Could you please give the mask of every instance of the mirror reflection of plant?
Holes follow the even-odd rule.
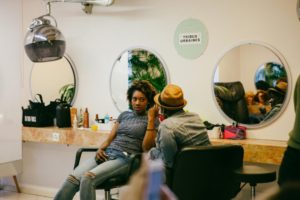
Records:
[[[131,67],[131,73],[129,76],[129,82],[131,82],[134,80],[147,80],[155,87],[158,92],[162,91],[167,82],[163,68],[162,64],[157,57],[153,54],[147,51],[143,50],[139,50],[137,51],[132,51],[130,57],[129,55],[128,65],[130,69]]]
[[[73,83],[69,83],[71,84],[67,84],[61,87],[60,91],[59,89],[59,95],[62,97],[60,98],[70,104],[72,102],[75,92],[75,87]]]

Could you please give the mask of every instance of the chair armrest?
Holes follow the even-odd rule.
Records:
[[[74,169],[79,165],[82,153],[85,152],[95,152],[99,149],[97,148],[79,148],[76,153],[76,155],[74,165]]]

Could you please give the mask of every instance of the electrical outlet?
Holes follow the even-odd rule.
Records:
[[[52,140],[58,142],[59,141],[60,137],[59,133],[55,132],[53,132],[52,135]]]

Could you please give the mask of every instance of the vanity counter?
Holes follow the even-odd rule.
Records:
[[[87,147],[99,147],[102,142],[106,139],[110,131],[93,131],[90,129],[83,129],[77,128],[79,129],[68,128],[46,127],[22,127],[22,139],[24,142],[28,141],[32,142],[49,143],[62,144],[71,145],[75,145]]]
[[[285,141],[270,140],[254,139],[237,140],[221,139],[210,139],[213,145],[218,144],[240,144],[244,149],[244,161],[251,162],[266,163],[271,164],[280,165],[285,150],[287,146],[287,142]]]
[[[45,127],[22,127],[22,141],[27,142],[51,143],[58,144],[74,145],[86,147],[99,147],[103,141],[108,137],[109,131],[93,131],[90,129],[79,129],[67,128]],[[274,164],[278,165],[280,164],[285,150],[287,145],[287,141],[266,140],[254,139],[238,140],[216,139],[210,139],[213,145],[222,144],[239,144],[243,146],[244,150],[244,161]]]

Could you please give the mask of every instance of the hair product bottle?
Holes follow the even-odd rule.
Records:
[[[77,123],[79,128],[82,127],[83,127],[83,111],[81,107],[79,113],[79,119],[78,117]]]
[[[73,129],[77,129],[78,125],[77,119],[77,115],[74,115],[74,118],[72,124]]]
[[[74,121],[76,117],[76,128],[77,126],[77,108],[73,107],[70,108],[70,112],[71,126],[75,127],[74,126]]]
[[[84,113],[83,116],[83,127],[85,128],[89,128],[89,116],[88,109],[86,108]]]
[[[99,123],[99,119],[100,121],[99,116],[97,113],[95,116],[95,123]]]

